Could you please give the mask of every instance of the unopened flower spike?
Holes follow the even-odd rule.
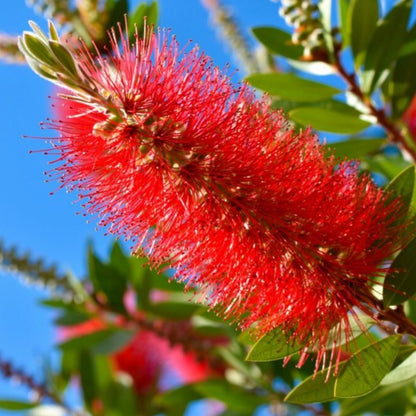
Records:
[[[371,316],[379,303],[372,294],[373,280],[386,272],[386,261],[405,243],[399,219],[406,214],[400,201],[391,197],[373,183],[369,176],[359,175],[356,165],[330,156],[309,129],[296,134],[281,112],[272,109],[267,98],[258,99],[247,84],[232,85],[229,76],[214,66],[209,58],[195,48],[185,51],[163,31],[147,31],[144,40],[137,37],[132,44],[119,27],[121,41],[112,30],[108,55],[93,55],[82,45],[73,52],[58,42],[72,57],[77,71],[68,84],[51,76],[50,80],[73,90],[66,97],[57,97],[56,119],[47,125],[60,134],[52,140],[55,169],[49,175],[79,194],[85,212],[100,217],[100,224],[114,234],[132,240],[135,253],[144,250],[155,266],[168,262],[176,271],[176,278],[199,288],[202,298],[222,316],[236,320],[244,330],[253,326],[259,335],[279,327],[289,340],[303,346],[302,363],[309,351],[317,354],[316,369],[327,362],[339,362],[342,334],[348,339],[351,332],[350,318],[359,309]],[[67,74],[48,40],[37,34],[22,37],[21,49],[40,68]]]

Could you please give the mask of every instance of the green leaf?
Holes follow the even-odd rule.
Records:
[[[400,342],[400,336],[392,336],[381,340],[368,346],[357,352],[348,360],[340,363],[337,376],[333,375],[335,367],[328,368],[318,372],[314,375],[310,376],[297,386],[286,396],[284,400],[291,403],[302,404],[331,401],[337,398],[353,397],[366,394],[376,388],[384,376],[390,369],[399,350]],[[328,370],[331,375],[328,377]]]
[[[99,258],[95,256],[91,248],[90,247],[88,257],[89,277],[93,283],[95,291],[104,293],[109,303],[114,310],[121,313],[125,313],[124,300],[124,295],[127,289],[127,278],[119,269],[114,267],[110,264],[104,264]]]
[[[399,365],[386,375],[383,379],[380,384],[383,386],[412,380],[412,379],[416,378],[416,352],[414,352],[406,359]]]
[[[59,42],[60,40],[59,35],[56,28],[54,24],[51,20],[48,20],[48,24],[49,34],[50,39]]]
[[[249,352],[246,358],[247,361],[272,361],[281,359],[286,357],[301,350],[303,346],[295,343],[290,340],[283,334],[279,328],[271,331],[264,335],[257,341]]]
[[[413,196],[415,185],[415,177],[416,173],[414,165],[411,165],[398,174],[386,187],[386,191],[392,193],[392,197],[395,198],[400,197],[404,205],[409,209]]]
[[[378,154],[370,157],[365,157],[363,161],[362,167],[369,170],[374,172],[378,172],[384,175],[389,180],[393,178],[401,172],[405,167],[409,166],[409,162],[405,161],[401,156],[392,156],[392,157],[382,154]]]
[[[339,0],[338,3],[339,6],[338,9],[339,14],[338,19],[338,26],[341,32],[342,46],[343,49],[347,47],[350,43],[350,28],[348,24],[349,12],[350,0]]]
[[[340,398],[357,397],[368,393],[375,389],[380,383],[383,378],[390,370],[399,351],[401,336],[390,336],[379,341],[365,348],[353,355],[353,356],[340,371],[335,383],[335,397]]]
[[[34,21],[30,20],[28,23],[31,28],[36,36],[44,43],[46,44],[48,40],[47,36],[46,35],[43,31]]]
[[[404,415],[409,404],[409,393],[405,390],[410,388],[411,396],[413,395],[413,388],[407,383],[401,383],[387,386],[379,387],[367,395],[350,399],[342,400],[338,415],[336,416],[355,416],[365,414],[390,415]]]
[[[23,44],[25,45],[26,49],[30,54],[35,61],[43,63],[52,68],[56,68],[56,62],[50,49],[35,35],[29,32],[24,32],[23,37]]]
[[[398,55],[400,49],[407,35],[406,31],[412,4],[412,0],[401,0],[395,5],[385,17],[379,21],[368,46],[367,52],[364,62],[364,70],[362,76],[362,91],[370,96],[378,86],[382,84],[389,74],[389,68]]]
[[[337,109],[325,109],[317,107],[304,107],[292,110],[289,114],[292,119],[300,124],[307,126],[310,125],[316,130],[341,134],[350,134],[357,133],[370,126],[372,124],[360,118],[361,114],[357,111],[351,108],[347,111],[341,111]]]
[[[264,74],[256,73],[246,78],[247,82],[255,88],[265,91],[271,95],[274,96],[289,100],[306,102],[317,101],[321,101],[332,97],[332,96],[341,92],[339,89],[327,85],[304,79],[290,73],[270,73]]]
[[[333,374],[335,368],[333,367],[322,370],[307,378],[288,393],[284,399],[285,402],[297,404],[303,404],[323,402],[334,400],[334,394],[336,377]],[[347,362],[342,362],[339,366],[339,372],[343,369]],[[330,375],[328,379],[328,371],[330,371]]]
[[[293,45],[291,38],[291,34],[274,27],[256,27],[251,29],[255,37],[267,48],[270,53],[274,54],[295,60],[301,59],[303,52],[303,47],[299,45]]]
[[[391,98],[393,117],[399,118],[409,106],[416,90],[416,78],[414,75],[414,69],[416,66],[416,25],[414,25],[409,32],[401,49],[393,70],[389,87],[389,93]]]
[[[110,18],[107,25],[107,30],[108,30],[124,20],[124,16],[128,14],[128,0],[105,0],[105,8]]]
[[[175,320],[181,320],[188,319],[198,311],[202,306],[188,302],[187,303],[181,302],[166,302],[159,302],[151,304],[148,306],[147,310],[152,313],[162,317],[166,319]]]
[[[98,344],[104,342],[112,336],[116,330],[114,329],[106,329],[104,330],[100,330],[84,335],[74,338],[59,344],[59,348],[63,351],[72,350],[82,350],[91,349]]]
[[[336,156],[342,158],[346,157],[352,159],[359,159],[366,155],[379,151],[382,146],[386,143],[386,139],[372,138],[366,138],[362,139],[353,139],[347,140],[340,142],[335,142],[327,144],[327,147],[332,150],[334,150]]]
[[[366,51],[375,29],[379,18],[378,0],[352,0],[349,11],[348,20],[348,31],[350,35],[350,43],[356,68],[360,67],[364,59]]]
[[[67,310],[54,321],[55,324],[59,326],[70,326],[77,325],[81,323],[85,322],[91,319],[92,315],[83,311],[79,310]]]
[[[255,395],[246,390],[235,385],[233,385],[222,379],[213,379],[194,384],[195,391],[204,397],[218,400],[226,404],[229,409],[251,415],[256,408],[268,400],[267,396],[263,397]]]
[[[141,414],[137,409],[138,399],[137,393],[127,384],[121,384],[121,383],[112,381],[102,393],[101,397],[103,401],[106,414],[110,416],[135,416]]]
[[[192,401],[202,398],[201,394],[200,394],[194,389],[192,384],[188,384],[165,392],[157,394],[154,400],[157,405],[165,408],[169,408],[173,407],[176,408],[180,406],[186,406]]]
[[[63,67],[71,76],[77,76],[77,68],[74,60],[72,55],[65,46],[62,45],[59,41],[49,40],[48,44],[52,52],[55,56],[57,60]]]
[[[138,5],[134,12],[130,14],[128,19],[129,23],[129,36],[132,41],[135,33],[136,28],[139,36],[143,36],[144,25],[144,21],[145,17],[148,26],[154,25],[156,26],[158,18],[158,7],[157,2],[153,2],[149,4],[143,3]]]
[[[91,410],[95,398],[99,397],[99,394],[97,386],[97,378],[96,378],[94,362],[92,354],[88,351],[82,350],[79,354],[79,361],[78,365],[79,371],[81,388],[84,401],[87,406],[87,408]]]
[[[93,353],[107,355],[118,351],[132,341],[136,334],[136,331],[120,329],[115,331],[106,338],[104,340],[100,341],[93,346],[92,351]]]
[[[39,405],[38,403],[32,403],[8,399],[0,399],[0,409],[3,409],[11,411],[16,411],[27,410],[35,407]]]
[[[390,270],[385,279],[383,290],[383,301],[386,306],[402,304],[416,293],[416,258],[415,254],[416,250],[416,239],[413,239],[398,255],[392,263]]]

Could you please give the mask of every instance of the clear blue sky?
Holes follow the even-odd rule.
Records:
[[[48,158],[39,153],[29,154],[29,150],[48,148],[43,140],[23,139],[22,135],[43,136],[38,123],[50,115],[48,96],[51,92],[51,85],[38,77],[25,66],[7,65],[0,62],[0,136],[2,144],[0,155],[0,180],[1,184],[0,217],[0,237],[7,245],[16,244],[23,251],[30,250],[34,256],[40,256],[52,263],[57,263],[61,270],[70,270],[81,276],[86,267],[84,255],[87,241],[92,240],[99,253],[105,253],[112,239],[103,235],[103,230],[96,230],[94,221],[87,223],[85,217],[75,214],[81,208],[71,202],[76,199],[76,194],[68,194],[61,190],[52,196],[48,194],[57,188],[57,183],[45,183],[44,171],[48,170]],[[41,290],[25,286],[15,277],[0,271],[0,357],[7,358],[36,375],[40,375],[43,359],[52,356],[55,335],[51,323],[53,319],[52,313],[37,305],[37,301],[45,295]],[[161,0],[161,26],[170,27],[182,45],[191,39],[196,43],[222,68],[228,61],[234,69],[237,65],[213,29],[206,12],[198,0]],[[226,0],[227,4],[234,8],[243,27],[248,30],[250,26],[274,24],[279,20],[277,4],[267,0]],[[25,0],[15,0],[7,4],[7,12],[0,13],[0,32],[19,34],[28,28],[28,19],[42,23],[42,18],[27,7]],[[16,387],[0,377],[0,398],[27,398],[27,391]],[[131,1],[133,6],[139,2]]]

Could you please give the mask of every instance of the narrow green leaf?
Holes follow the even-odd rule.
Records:
[[[360,397],[342,400],[337,416],[354,416],[366,414],[389,415],[404,415],[406,412],[406,408],[409,404],[409,397],[407,389],[410,387],[412,396],[413,388],[407,383],[401,383],[387,386],[379,387],[370,393]]]
[[[416,378],[416,352],[414,352],[406,359],[399,365],[386,375],[382,380],[380,384],[383,386],[412,380],[412,379]]]
[[[342,46],[343,49],[350,45],[350,28],[348,24],[349,12],[350,0],[338,0],[338,10],[339,14],[338,19],[338,26],[341,32]]]
[[[332,97],[332,96],[341,92],[339,89],[323,84],[301,78],[291,73],[272,73],[264,74],[256,73],[246,78],[247,82],[254,87],[267,92],[271,95],[285,99],[296,101],[302,101],[306,102],[315,101],[321,101]]]
[[[303,47],[299,45],[294,45],[291,40],[291,34],[274,27],[253,27],[252,31],[255,37],[267,48],[270,53],[285,57],[294,60],[298,60],[302,57],[303,53]]]
[[[57,30],[55,26],[51,20],[48,20],[48,24],[49,34],[50,39],[55,41],[59,42],[60,40]]]
[[[402,304],[416,293],[416,258],[415,254],[416,250],[416,239],[414,239],[400,252],[391,265],[391,270],[386,276],[383,288],[383,301],[386,306]]]
[[[117,25],[118,23],[123,22],[124,16],[128,14],[128,0],[105,0],[105,8],[110,18],[107,25],[107,30]]]
[[[149,4],[143,3],[139,4],[135,10],[135,11],[129,14],[129,36],[132,41],[136,28],[139,36],[143,35],[145,17],[148,26],[154,25],[156,26],[158,18],[158,3],[154,1]]]
[[[105,355],[113,353],[118,351],[131,342],[137,332],[130,330],[125,330],[121,329],[115,331],[103,340],[98,342],[93,346],[92,351],[95,354],[101,354]]]
[[[116,268],[109,264],[105,264],[96,256],[94,254],[90,247],[88,256],[89,276],[93,283],[95,291],[104,293],[109,303],[116,312],[125,313],[124,300],[124,295],[127,289],[127,277]]]
[[[247,390],[237,386],[233,385],[222,379],[213,379],[194,384],[194,390],[204,397],[218,400],[226,404],[229,409],[239,412],[243,412],[243,414],[252,414],[256,408],[267,401],[267,396],[262,397],[252,394]]]
[[[340,142],[335,142],[327,144],[328,148],[335,151],[335,155],[341,158],[346,157],[352,159],[359,159],[366,155],[379,151],[382,146],[386,143],[386,139],[372,138],[364,138],[362,139],[353,139],[347,140]]]
[[[46,64],[52,68],[56,68],[56,62],[54,57],[50,49],[36,36],[29,32],[24,32],[23,37],[23,42],[25,46],[27,51],[31,54],[32,58],[39,62]]]
[[[334,367],[331,367],[320,371],[313,375],[307,378],[301,383],[289,392],[284,399],[285,402],[297,404],[303,404],[323,402],[334,400],[334,394],[336,377],[333,375]],[[346,363],[345,361],[339,364],[339,370],[343,369]],[[329,370],[331,375],[327,379],[328,372]]]
[[[191,317],[199,310],[201,306],[199,305],[188,302],[187,303],[181,302],[170,302],[160,302],[154,303],[148,306],[147,310],[159,316],[163,317],[167,319],[176,320],[180,320],[187,319]]]
[[[155,25],[156,27],[158,20],[158,3],[155,1],[153,1],[153,2],[147,5],[146,15],[147,19],[147,24],[150,25]]]
[[[380,383],[383,378],[389,371],[399,351],[400,343],[400,336],[390,336],[379,341],[363,349],[355,354],[343,367],[336,379],[335,386],[335,397],[342,398],[357,397],[368,393],[375,389]]]
[[[373,172],[378,172],[382,174],[389,180],[393,179],[397,175],[405,168],[409,166],[409,162],[403,159],[402,156],[390,156],[383,154],[376,154],[378,155],[365,157],[362,165],[364,169],[367,169]]]
[[[303,346],[295,343],[290,340],[283,334],[279,328],[276,329],[264,335],[257,341],[249,352],[246,358],[247,361],[254,361],[258,362],[263,361],[272,361],[281,359],[286,357],[301,350]]]
[[[129,256],[125,254],[119,242],[116,240],[111,248],[110,255],[110,266],[118,270],[119,274],[125,276],[127,279],[131,271],[130,268],[131,265],[129,260]]]
[[[197,400],[203,397],[202,395],[195,391],[195,390],[191,384],[187,384],[174,389],[166,391],[167,392],[157,394],[154,400],[157,405],[170,408],[173,407],[177,407],[181,405],[185,405],[185,407],[192,401]]]
[[[62,45],[59,41],[49,40],[48,44],[51,50],[55,56],[57,60],[69,74],[73,77],[77,77],[77,68],[74,60],[71,53],[68,51],[66,47]]]
[[[384,82],[388,75],[390,66],[396,58],[405,39],[407,34],[407,26],[410,14],[412,4],[412,0],[401,0],[395,5],[385,17],[379,21],[370,41],[368,47],[364,62],[364,70],[362,76],[362,88],[364,92],[369,95],[373,93],[376,88]]]
[[[83,311],[75,310],[67,310],[54,321],[55,324],[59,326],[70,326],[77,325],[81,323],[85,322],[91,319],[91,315]]]
[[[48,39],[46,35],[42,30],[34,21],[31,20],[28,22],[34,33],[42,42],[47,43]]]
[[[38,403],[32,403],[8,399],[0,399],[0,409],[2,409],[12,411],[18,411],[27,410],[35,407],[38,406]]]
[[[389,87],[389,93],[391,97],[393,117],[399,118],[409,106],[416,90],[416,78],[414,75],[414,69],[416,66],[416,25],[414,25],[408,33],[404,43],[401,49],[393,70]]]
[[[56,72],[53,72],[47,67],[38,63],[36,60],[30,58],[30,57],[26,56],[26,61],[32,70],[41,77],[48,80],[53,82],[58,80],[57,75],[56,77]]]
[[[89,352],[84,350],[79,353],[78,364],[80,379],[81,388],[84,401],[86,404],[88,409],[91,410],[93,405],[94,399],[100,396],[97,387],[97,378],[96,378],[94,362],[92,354]]]
[[[415,177],[416,173],[414,164],[401,171],[387,186],[386,189],[387,192],[391,192],[394,198],[396,197],[400,197],[402,201],[408,209],[412,200],[415,184]]]
[[[83,335],[79,337],[73,338],[60,344],[59,343],[59,347],[62,351],[77,350],[84,350],[91,349],[98,344],[99,344],[110,338],[115,332],[117,330],[111,329],[106,329],[104,330],[100,330],[89,334]]]
[[[336,109],[326,109],[315,107],[304,107],[302,108],[297,108],[289,112],[289,114],[292,119],[300,124],[307,126],[309,125],[318,131],[322,131],[341,134],[351,134],[360,132],[372,124],[360,118],[361,114],[352,108],[347,112],[340,111]]]
[[[133,416],[141,414],[138,410],[138,401],[137,393],[126,383],[122,384],[119,382],[111,381],[103,392],[100,397],[102,399],[106,413],[110,416]]]
[[[348,20],[348,31],[350,34],[350,43],[356,68],[360,67],[364,59],[366,51],[375,29],[379,18],[378,0],[352,0],[349,11]]]

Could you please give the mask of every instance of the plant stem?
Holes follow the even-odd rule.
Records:
[[[409,143],[398,127],[392,123],[388,118],[384,110],[375,107],[370,98],[365,95],[362,91],[356,80],[355,73],[348,73],[342,63],[338,51],[335,55],[335,61],[333,64],[339,75],[344,79],[348,86],[351,93],[353,93],[368,109],[370,114],[375,117],[379,125],[384,128],[390,141],[397,144],[412,157],[413,161],[416,162],[416,145]]]
[[[12,378],[18,382],[28,387],[32,391],[37,393],[39,400],[43,398],[47,398],[64,409],[69,415],[74,416],[82,416],[84,413],[79,413],[71,409],[65,404],[61,398],[54,393],[48,390],[47,386],[36,381],[33,377],[22,370],[15,367],[11,362],[0,357],[0,373],[6,378]]]
[[[381,301],[379,304],[380,309],[377,318],[380,320],[388,321],[396,325],[395,332],[401,334],[407,334],[416,337],[416,324],[410,321],[406,315],[405,315],[403,306],[399,305],[393,308],[384,308]]]

